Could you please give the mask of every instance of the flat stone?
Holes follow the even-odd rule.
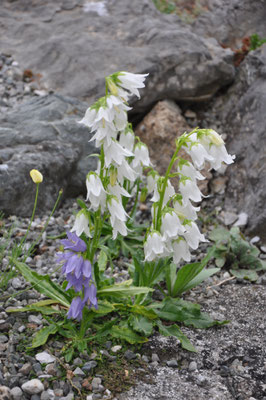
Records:
[[[83,365],[82,370],[86,372],[89,372],[90,371],[98,365],[99,364],[95,361],[94,360],[87,362]]]
[[[174,368],[178,368],[178,364],[177,360],[173,359],[166,362],[166,363],[168,367]]]
[[[73,372],[75,376],[84,377],[85,375],[85,373],[80,369],[82,368],[77,367]]]
[[[130,361],[131,360],[135,359],[137,357],[135,353],[130,350],[127,350],[124,354],[125,358]]]
[[[247,213],[243,212],[239,214],[238,217],[237,221],[234,224],[234,226],[238,226],[242,227],[246,226],[248,222],[248,218],[249,218]]]
[[[114,353],[115,353],[121,350],[122,348],[122,346],[118,345],[114,345],[116,346],[111,347],[111,351]]]
[[[44,386],[42,382],[38,379],[33,379],[31,380],[26,382],[21,386],[22,390],[28,394],[32,394],[31,395],[40,393],[44,390]]]
[[[52,363],[57,360],[56,359],[53,355],[51,355],[48,353],[44,351],[44,352],[39,353],[35,355],[36,360],[40,362],[42,364],[48,364]]]

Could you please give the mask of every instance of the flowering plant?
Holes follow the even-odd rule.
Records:
[[[70,360],[76,347],[79,351],[89,350],[88,343],[108,335],[133,343],[143,343],[156,327],[162,334],[176,336],[185,349],[196,351],[177,325],[165,326],[162,319],[202,328],[223,323],[227,321],[214,321],[196,305],[178,298],[185,291],[192,288],[217,271],[215,268],[209,269],[204,268],[211,257],[211,251],[201,262],[188,264],[179,269],[180,260],[191,262],[191,252],[197,249],[200,242],[207,242],[196,223],[199,207],[191,202],[200,202],[203,196],[196,183],[204,178],[200,171],[208,161],[210,168],[219,169],[222,163],[233,164],[234,157],[227,153],[223,139],[212,129],[195,129],[176,138],[176,147],[164,177],[160,176],[154,169],[150,160],[147,146],[134,133],[126,112],[130,110],[128,99],[133,95],[140,97],[139,89],[143,88],[147,74],[133,74],[126,72],[118,72],[106,77],[106,94],[88,108],[80,123],[86,126],[93,134],[91,138],[99,149],[97,170],[88,172],[86,179],[87,196],[86,202],[78,200],[81,209],[77,214],[71,232],[67,232],[67,239],[61,240],[65,251],[58,254],[57,259],[62,265],[62,272],[67,278],[62,288],[48,277],[41,277],[34,273],[23,263],[17,263],[17,268],[49,299],[30,307],[39,311],[45,306],[44,315],[58,313],[61,321],[48,318],[50,325],[37,333],[33,342],[33,348],[43,344],[50,334],[58,333],[72,339],[72,346],[65,349],[65,358]],[[132,258],[132,263],[127,265],[131,279],[118,283],[107,269],[109,263],[112,267],[112,259],[121,253]],[[147,227],[137,225],[134,219],[138,201],[144,201],[148,193],[152,196],[151,225]],[[164,294],[164,301],[155,301],[152,295],[156,287]],[[179,178],[179,189],[177,193],[172,183],[173,178]],[[191,161],[180,157],[180,149],[185,150]],[[164,281],[168,292],[159,284]],[[102,315],[110,317],[101,320]]]

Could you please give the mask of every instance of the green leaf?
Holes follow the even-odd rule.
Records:
[[[63,291],[61,287],[57,284],[55,282],[51,281],[48,275],[43,276],[30,269],[25,263],[19,262],[13,258],[12,261],[16,267],[24,277],[26,281],[30,282],[35,289],[39,292],[65,306],[68,307],[70,306],[70,299],[67,293]]]
[[[98,257],[98,265],[101,272],[104,272],[106,268],[108,260],[108,258],[106,252],[103,250],[101,250]]]
[[[72,360],[74,353],[74,347],[70,347],[64,354],[65,361],[68,363],[69,362]]]
[[[186,350],[193,352],[198,352],[181,330],[176,324],[170,326],[166,326],[161,323],[162,322],[158,320],[157,325],[161,334],[165,336],[173,336],[177,338],[180,342],[182,347]]]
[[[180,299],[175,299],[168,297],[163,300],[163,301],[156,310],[156,303],[153,307],[155,312],[159,318],[167,320],[174,322],[181,322],[188,326],[192,325],[196,328],[205,329],[215,325],[223,325],[229,321],[219,321],[211,319],[209,315],[200,311],[200,305],[196,304]]]
[[[37,332],[33,339],[32,346],[29,348],[35,348],[45,344],[47,342],[49,335],[54,334],[58,331],[58,327],[57,326],[53,324],[43,328]]]
[[[147,307],[140,305],[136,304],[132,306],[130,311],[136,314],[137,314],[141,315],[149,319],[156,319],[158,318],[156,314],[153,310],[147,308]]]
[[[153,323],[149,321],[146,317],[139,315],[131,315],[129,319],[129,323],[130,325],[134,330],[135,331],[139,332],[145,335],[146,337],[151,335],[153,330]]]
[[[87,205],[86,204],[83,200],[79,199],[77,199],[77,202],[80,207],[86,210],[88,209]]]
[[[191,289],[192,288],[197,286],[208,278],[213,275],[221,269],[219,268],[210,268],[206,269],[203,269],[195,278],[191,280],[185,288],[185,291],[187,291]]]
[[[220,257],[215,259],[215,263],[218,268],[221,268],[225,265],[226,259],[225,257]]]
[[[230,239],[230,233],[227,229],[220,227],[213,230],[212,231],[209,235],[209,239],[215,242],[224,242]]]
[[[148,339],[139,335],[136,333],[130,328],[123,327],[116,325],[112,327],[111,331],[111,335],[121,340],[121,339],[126,341],[131,344],[142,343],[144,343],[148,341]]]
[[[238,270],[232,269],[230,271],[232,275],[233,275],[238,278],[243,279],[244,279],[255,282],[258,278],[258,274],[253,270],[237,269]]]
[[[6,311],[9,312],[18,312],[33,311],[40,312],[43,314],[49,315],[50,314],[59,313],[62,311],[51,307],[48,307],[48,305],[53,304],[58,304],[58,302],[54,300],[48,299],[47,300],[43,300],[27,306],[23,307],[10,308]]]
[[[98,303],[98,309],[93,310],[93,313],[97,314],[104,315],[108,314],[114,311],[115,311],[115,307],[111,303],[106,300],[99,300]]]
[[[146,294],[153,291],[153,289],[146,287],[140,287],[130,286],[133,280],[129,280],[124,282],[110,286],[104,287],[100,289],[97,293],[100,296],[113,296],[121,298],[122,297],[126,297],[135,296],[139,294]]]

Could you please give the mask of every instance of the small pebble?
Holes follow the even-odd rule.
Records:
[[[166,363],[168,367],[174,368],[178,368],[178,365],[177,360],[173,359],[166,362]]]

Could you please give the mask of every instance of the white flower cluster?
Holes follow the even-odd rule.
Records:
[[[192,133],[182,135],[184,145],[183,148],[192,158],[192,163],[183,159],[179,159],[177,169],[177,173],[179,177],[179,189],[180,193],[176,194],[174,188],[169,179],[160,178],[155,171],[151,171],[148,176],[148,190],[154,193],[152,199],[153,203],[153,225],[144,244],[145,260],[150,261],[164,257],[173,257],[174,263],[178,264],[181,259],[189,262],[191,259],[190,249],[195,250],[199,246],[199,242],[207,241],[195,222],[200,207],[195,207],[191,202],[200,202],[203,196],[197,185],[197,180],[205,179],[199,170],[203,168],[205,161],[209,162],[211,168],[216,170],[220,168],[223,162],[227,164],[233,163],[234,157],[228,154],[221,136],[217,134],[214,130],[199,129]]]
[[[95,140],[96,147],[101,147],[101,155],[97,172],[90,172],[87,176],[86,182],[87,190],[87,201],[90,201],[90,208],[94,211],[101,209],[101,213],[109,212],[110,216],[110,220],[113,230],[113,238],[114,240],[119,232],[122,235],[127,235],[126,221],[128,217],[124,209],[122,202],[122,196],[127,197],[131,197],[131,191],[135,184],[136,180],[142,176],[143,167],[150,166],[150,162],[148,150],[145,144],[139,141],[135,146],[135,136],[131,126],[128,122],[127,113],[130,108],[126,102],[132,94],[139,97],[139,93],[138,89],[144,87],[144,81],[147,74],[134,74],[126,72],[118,72],[106,78],[106,95],[100,99],[90,107],[87,110],[84,117],[80,122],[88,127],[94,134],[90,140]],[[86,211],[82,210],[78,214],[73,228],[79,236],[84,232],[89,236],[91,236],[88,226],[88,217]]]

